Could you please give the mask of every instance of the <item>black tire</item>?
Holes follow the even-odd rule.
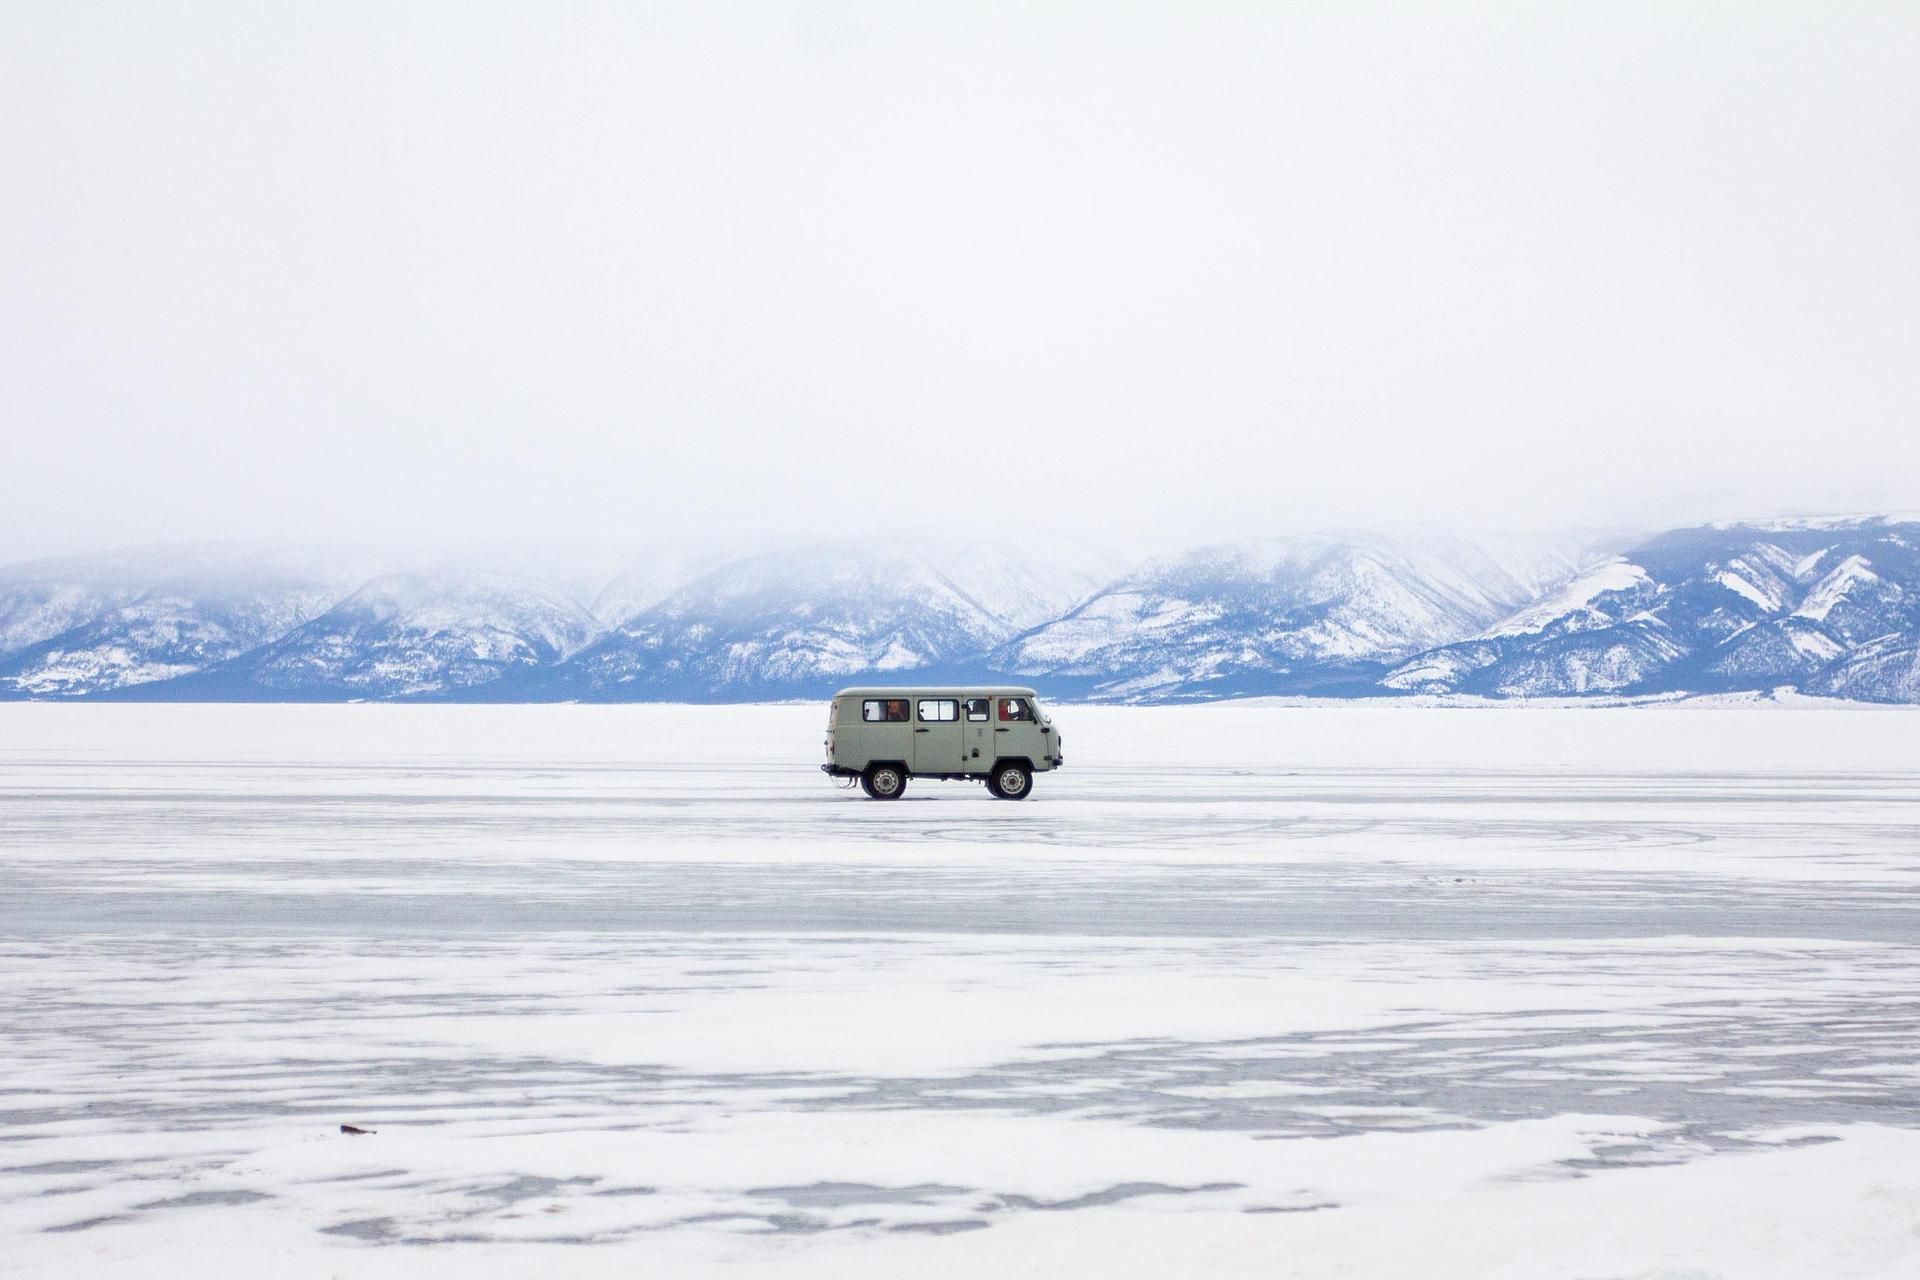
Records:
[[[988,777],[988,786],[991,793],[997,798],[1009,800],[1024,800],[1031,793],[1032,773],[1027,766],[1018,762],[997,764]]]
[[[869,766],[861,778],[862,789],[869,798],[881,800],[896,800],[904,794],[907,778],[905,770],[896,765],[877,764]]]

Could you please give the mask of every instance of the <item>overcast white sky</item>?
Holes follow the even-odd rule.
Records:
[[[1404,520],[1510,527],[1669,521],[1920,504],[1920,5],[1890,4],[762,4],[113,4],[10,0],[0,28],[0,559],[169,538],[648,539],[666,531],[840,535],[902,521],[943,534],[1098,531],[1168,541]]]

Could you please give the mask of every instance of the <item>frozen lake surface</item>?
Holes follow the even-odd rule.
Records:
[[[1015,805],[963,783],[915,783],[896,805],[837,790],[818,771],[823,707],[218,707],[0,704],[0,1251],[8,1274],[75,1275],[585,1274],[1600,1277],[1920,1276],[1920,712],[1820,709],[1057,708],[1069,765]]]

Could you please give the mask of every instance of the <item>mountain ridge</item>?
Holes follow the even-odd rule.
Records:
[[[1399,693],[1465,693],[1501,697],[1711,693],[1781,687],[1865,700],[1912,701],[1911,649],[1920,635],[1920,523],[1868,518],[1845,521],[1708,525],[1666,532],[1596,568],[1482,633],[1417,655],[1382,678],[1383,686]]]
[[[913,541],[882,547],[830,543],[759,550],[676,548],[624,560],[601,556],[597,571],[540,572],[538,557],[518,556],[508,573],[465,562],[402,563],[226,549],[152,549],[0,567],[0,698],[61,700],[740,701],[814,696],[854,681],[1017,679],[1063,697],[1144,704],[1272,695],[1329,697],[1628,698],[1783,689],[1860,701],[1920,702],[1920,521],[1872,515],[1720,522],[1605,543],[1397,529],[1336,531],[1212,544],[1139,562],[1009,544]]]

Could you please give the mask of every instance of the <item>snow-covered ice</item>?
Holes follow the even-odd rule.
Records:
[[[915,784],[891,806],[835,790],[817,771],[822,707],[11,706],[0,711],[0,1253],[7,1275],[766,1274],[824,1276],[1912,1277],[1920,1259],[1920,711],[1811,708],[1059,707],[1069,765],[1015,805],[963,784]]]

